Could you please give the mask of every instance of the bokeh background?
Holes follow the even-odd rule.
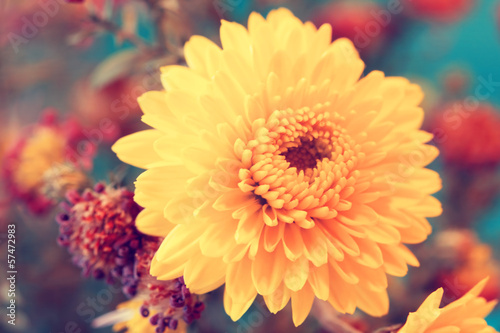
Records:
[[[439,287],[445,287],[445,304],[456,299],[485,276],[491,276],[483,297],[494,299],[500,296],[500,180],[499,176],[500,150],[500,2],[495,0],[391,0],[384,1],[238,0],[96,0],[74,1],[52,0],[0,0],[0,153],[3,169],[8,168],[8,154],[12,154],[30,126],[34,126],[48,113],[57,114],[60,120],[68,119],[84,133],[78,139],[86,144],[94,164],[84,171],[94,180],[121,183],[132,188],[138,170],[122,165],[110,150],[112,143],[121,136],[143,128],[140,122],[141,113],[135,100],[143,91],[161,89],[159,67],[170,64],[184,64],[182,46],[192,35],[199,34],[218,42],[218,29],[221,18],[245,24],[249,13],[255,10],[265,15],[272,8],[288,7],[300,18],[317,24],[330,23],[333,27],[334,38],[345,37],[352,39],[366,63],[366,71],[381,70],[389,76],[403,76],[421,85],[426,95],[423,105],[426,112],[424,128],[436,135],[433,142],[443,152],[431,167],[441,173],[444,187],[437,195],[444,205],[445,213],[431,222],[435,231],[428,241],[413,248],[421,262],[421,268],[411,270],[406,278],[390,280],[391,313],[382,319],[370,319],[360,313],[351,317],[339,316],[324,304],[318,302],[308,320],[299,328],[292,328],[289,310],[271,316],[259,300],[238,323],[233,323],[223,311],[221,293],[216,291],[207,296],[206,309],[201,319],[189,329],[194,332],[335,332],[341,322],[360,332],[369,332],[381,327],[404,322],[408,312],[415,310],[427,294]],[[8,302],[5,280],[7,224],[16,224],[16,247],[17,275],[16,298],[17,311],[16,326],[7,325],[3,306],[0,332],[48,332],[59,333],[110,332],[111,328],[91,328],[92,320],[112,310],[125,298],[117,288],[82,276],[65,250],[57,245],[58,228],[54,220],[58,207],[50,207],[41,212],[30,205],[29,198],[14,194],[8,175],[4,171],[0,201],[1,303]],[[500,331],[500,308],[486,318],[491,325]],[[27,166],[35,170],[39,165]]]

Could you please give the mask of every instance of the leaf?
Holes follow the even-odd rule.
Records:
[[[91,85],[95,88],[99,89],[116,80],[122,78],[131,74],[139,54],[136,49],[132,50],[126,50],[113,54],[98,65],[93,72],[90,78]]]

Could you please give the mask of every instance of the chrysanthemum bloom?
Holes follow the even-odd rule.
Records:
[[[43,213],[53,206],[55,201],[53,196],[70,189],[77,189],[86,184],[87,179],[83,171],[91,167],[95,149],[92,144],[85,144],[85,149],[81,149],[85,143],[82,129],[77,122],[72,119],[62,122],[58,121],[56,112],[52,110],[46,110],[42,116],[40,122],[25,129],[18,140],[14,142],[8,151],[2,164],[3,174],[8,190],[12,197],[24,201],[33,213]]]
[[[439,308],[443,294],[443,289],[441,288],[429,295],[416,312],[409,314],[407,322],[397,333],[484,333],[492,333],[497,332],[493,327],[489,326],[484,319],[493,309],[497,302],[493,301],[488,302],[483,298],[479,296],[487,281],[485,278],[462,297],[442,308]]]
[[[86,189],[81,196],[75,191],[69,191],[67,195],[69,203],[62,203],[65,211],[58,216],[57,220],[60,226],[59,244],[67,248],[72,255],[74,263],[82,268],[84,276],[92,275],[96,279],[104,279],[111,284],[115,278],[121,278],[134,271],[135,254],[141,245],[142,237],[134,225],[135,219],[141,208],[133,201],[133,193],[123,188],[115,188],[98,183],[94,189]],[[123,292],[129,296],[134,296],[137,290],[137,284],[126,284]]]
[[[424,113],[417,105],[423,99],[420,89],[403,78],[387,77],[377,70],[360,79],[364,66],[351,42],[343,38],[331,43],[331,29],[328,24],[316,29],[312,23],[303,23],[285,8],[270,12],[266,20],[256,12],[250,15],[248,30],[239,24],[222,21],[221,30],[222,49],[204,37],[195,36],[184,46],[188,67],[170,66],[163,68],[163,81],[166,91],[148,92],[138,99],[144,112],[143,121],[154,128],[121,138],[113,148],[122,160],[147,170],[137,179],[135,200],[146,209],[137,217],[137,228],[147,234],[166,237],[153,259],[151,273],[161,279],[173,279],[183,275],[186,284],[193,293],[203,294],[226,283],[224,305],[228,314],[236,321],[249,307],[258,293],[262,295],[271,312],[278,312],[291,298],[294,324],[299,325],[308,315],[315,296],[328,301],[339,311],[352,313],[357,307],[374,316],[384,315],[388,310],[387,274],[402,276],[407,273],[407,264],[418,265],[418,261],[403,244],[422,242],[432,230],[425,217],[440,215],[440,203],[430,195],[441,188],[439,174],[423,168],[437,156],[437,149],[423,144],[433,137],[419,129]]]
[[[457,166],[469,168],[481,166],[497,166],[500,162],[500,133],[498,129],[500,125],[500,111],[487,104],[480,104],[476,107],[471,109],[466,102],[458,101],[444,106],[442,110],[434,116],[432,123],[432,129],[436,136],[436,142],[440,146],[443,158],[446,162]]]

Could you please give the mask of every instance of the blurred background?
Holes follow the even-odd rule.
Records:
[[[146,91],[161,89],[159,67],[170,64],[184,64],[182,45],[193,35],[203,35],[219,43],[218,30],[221,18],[245,24],[249,13],[255,11],[265,14],[273,8],[287,7],[303,20],[333,25],[333,38],[346,37],[353,41],[366,64],[366,71],[381,70],[389,76],[403,76],[422,86],[426,96],[422,106],[426,113],[424,128],[435,135],[432,143],[440,148],[441,156],[430,166],[442,175],[444,187],[437,195],[443,203],[445,213],[432,221],[434,232],[428,241],[412,248],[421,262],[421,268],[411,270],[406,278],[390,279],[391,313],[380,319],[368,318],[361,313],[350,316],[338,315],[324,303],[317,302],[311,315],[301,327],[294,329],[288,308],[277,315],[270,315],[260,299],[239,322],[233,323],[224,313],[220,291],[206,295],[204,315],[188,329],[195,332],[371,332],[381,327],[404,322],[408,313],[415,310],[424,298],[438,287],[445,288],[444,304],[461,296],[485,276],[491,276],[483,296],[493,300],[500,296],[500,123],[500,2],[495,0],[389,0],[385,1],[255,0],[0,0],[0,154],[2,161],[0,200],[0,250],[2,271],[6,271],[8,224],[16,224],[16,326],[9,325],[4,315],[9,287],[2,273],[0,282],[2,310],[0,332],[43,332],[64,333],[111,332],[111,328],[91,328],[91,321],[112,310],[126,298],[115,286],[83,277],[65,249],[58,245],[57,202],[68,188],[80,188],[88,182],[104,181],[128,185],[133,191],[133,182],[139,171],[120,163],[109,148],[118,138],[142,128],[136,98]],[[489,324],[500,330],[500,308],[487,318]],[[72,158],[80,161],[78,170],[71,166]],[[57,129],[53,138],[43,128]],[[52,161],[66,167],[53,169]],[[63,148],[57,135],[66,140]],[[56,155],[60,148],[67,154]]]

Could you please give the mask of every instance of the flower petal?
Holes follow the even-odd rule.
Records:
[[[158,237],[166,237],[171,230],[175,227],[175,225],[167,221],[162,214],[150,209],[145,209],[140,212],[136,218],[136,226],[139,231],[145,234]]]
[[[310,286],[306,284],[302,289],[296,292],[291,292],[292,308],[292,313],[293,321],[295,326],[300,326],[307,317],[311,309],[314,299],[314,293]]]
[[[161,161],[161,159],[154,149],[154,142],[163,136],[162,132],[154,129],[142,131],[120,138],[112,147],[112,150],[117,154],[118,158],[124,162],[137,167],[145,169],[150,165]]]
[[[283,248],[282,246],[277,246],[274,252],[270,253],[262,248],[259,249],[252,263],[252,280],[259,294],[263,295],[267,295],[275,291],[283,280],[286,268],[286,259]]]

